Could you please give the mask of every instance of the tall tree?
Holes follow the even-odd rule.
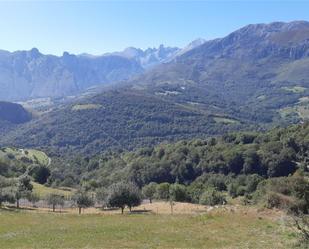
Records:
[[[17,181],[15,195],[16,203],[16,207],[19,208],[19,203],[20,199],[24,197],[28,197],[31,194],[33,187],[32,183],[31,185],[31,180],[29,176],[24,176],[19,177]]]
[[[79,190],[73,197],[73,201],[74,199],[78,209],[80,215],[81,213],[82,208],[86,208],[90,207],[94,205],[94,202],[92,198],[88,193],[88,192],[81,190]]]
[[[122,215],[125,207],[128,206],[131,212],[131,208],[140,204],[141,202],[141,197],[140,192],[137,186],[132,183],[129,183],[121,182],[119,183],[114,184],[110,187],[107,199],[108,204],[112,207],[116,207],[121,208]]]
[[[63,196],[56,194],[51,194],[47,197],[47,201],[49,205],[52,205],[53,212],[55,212],[55,209],[57,205],[63,206],[64,204],[64,196]]]
[[[153,197],[154,199],[156,193],[157,183],[152,182],[147,185],[143,187],[142,192],[144,196],[145,197],[149,199],[150,203],[152,203]]]

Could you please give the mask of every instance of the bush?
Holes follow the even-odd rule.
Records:
[[[226,200],[223,194],[218,191],[214,189],[208,189],[201,195],[200,200],[200,204],[213,206],[216,205],[222,205],[226,204]]]
[[[169,192],[170,184],[168,183],[160,183],[162,184],[158,184],[156,190],[156,198],[163,200],[169,200],[170,195]]]
[[[254,195],[255,202],[260,202],[264,203],[269,208],[277,208],[284,209],[290,212],[297,213],[301,212],[307,214],[309,210],[309,182],[303,177],[296,177],[283,177],[270,179],[260,182]]]
[[[1,207],[3,202],[15,203],[15,195],[14,182],[7,178],[0,176],[0,207]]]
[[[149,185],[144,186],[142,190],[143,196],[149,199],[150,203],[152,203],[152,199],[154,198],[156,193],[157,183],[152,182],[148,184]]]
[[[185,186],[180,184],[172,184],[171,186],[170,184],[169,192],[170,196],[170,200],[180,202],[184,202],[188,200],[188,196],[187,191]]]

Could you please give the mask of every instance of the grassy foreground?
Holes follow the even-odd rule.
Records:
[[[78,215],[72,214],[42,213],[19,211],[10,211],[0,210],[0,248],[98,248],[230,248],[265,248],[292,248],[291,243],[296,235],[279,223],[252,215],[234,213],[182,215],[152,214],[128,214],[124,215],[90,214]]]

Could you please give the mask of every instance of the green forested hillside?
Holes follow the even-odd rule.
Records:
[[[164,143],[154,147],[145,147],[132,152],[126,152],[118,153],[112,152],[93,157],[85,157],[77,156],[65,162],[61,158],[53,160],[51,180],[60,183],[65,180],[67,184],[69,175],[71,185],[79,181],[94,181],[104,186],[122,180],[131,180],[141,187],[151,182],[164,182],[190,184],[201,177],[215,175],[224,176],[251,175],[255,174],[263,178],[286,176],[292,174],[298,169],[307,171],[309,162],[309,123],[298,125],[287,128],[276,128],[268,132],[251,132],[229,133],[218,138],[204,139],[184,140],[174,143]]]
[[[219,122],[215,118],[229,118],[229,116],[221,113],[215,115],[208,112],[201,111],[197,108],[190,108],[141,91],[123,88],[118,90],[108,91],[103,93],[66,106],[57,108],[53,111],[43,115],[13,132],[7,134],[0,139],[3,145],[13,145],[17,147],[35,147],[59,154],[81,153],[85,155],[92,155],[106,150],[125,149],[130,150],[139,147],[153,145],[163,141],[171,141],[196,137],[204,138],[210,135],[216,135],[220,133],[242,128],[247,129],[254,126],[248,122],[235,120],[233,123]]]
[[[157,67],[132,81],[134,87],[159,94],[163,97],[188,106],[197,106],[201,109],[207,111],[215,109],[216,113],[222,111],[236,118],[245,118],[258,123],[281,122],[279,123],[294,122],[309,118],[308,113],[303,109],[308,109],[308,102],[304,103],[301,99],[309,95],[308,68],[309,63],[308,54],[309,22],[298,21],[289,23],[277,22],[266,24],[256,24],[246,26],[232,33],[225,37],[209,41],[177,58],[173,61]],[[288,114],[285,108],[289,108]]]

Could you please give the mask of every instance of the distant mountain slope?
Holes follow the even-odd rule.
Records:
[[[178,57],[173,61],[157,67],[135,79],[132,83],[134,87],[152,92],[172,91],[180,93],[173,95],[169,94],[165,97],[178,102],[191,103],[208,108],[214,104],[209,101],[215,99],[217,103],[225,103],[225,107],[220,105],[219,108],[230,108],[237,109],[239,116],[245,116],[251,120],[271,122],[288,106],[298,105],[301,99],[309,95],[309,22],[301,21],[287,23],[277,22],[269,24],[263,24],[249,25],[234,32],[224,38],[208,41]],[[293,120],[300,118],[297,113]]]
[[[11,53],[6,51],[0,51],[0,100],[20,100],[41,97],[58,97],[76,94],[94,85],[98,85],[127,79],[133,75],[142,72],[142,67],[134,60],[119,56],[101,56],[97,57],[77,56],[65,53],[60,57],[49,55],[43,55],[35,48],[30,51],[19,51]]]
[[[14,129],[20,124],[30,121],[32,117],[32,115],[26,110],[21,105],[13,103],[0,101],[0,134],[4,134],[9,131]]]
[[[0,101],[0,119],[3,120],[16,124],[24,123],[30,120],[31,118],[31,114],[24,109],[21,105],[13,103]]]

